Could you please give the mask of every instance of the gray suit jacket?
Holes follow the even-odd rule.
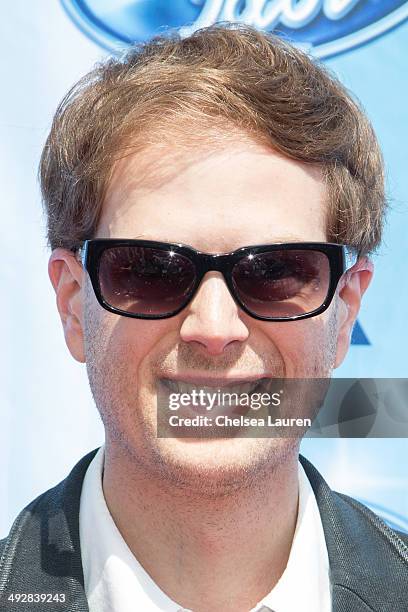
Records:
[[[89,612],[84,589],[79,537],[79,506],[82,483],[86,470],[97,450],[93,450],[79,461],[65,480],[30,503],[17,517],[7,538],[0,542],[0,612],[62,612]],[[408,612],[408,537],[392,530],[372,512],[352,498],[332,491],[318,472],[305,458],[301,457],[301,461],[315,493],[322,520],[328,551],[331,572],[333,612]],[[54,601],[43,603],[13,603],[7,599],[11,593],[65,594],[65,603]]]

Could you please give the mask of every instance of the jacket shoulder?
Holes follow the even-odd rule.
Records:
[[[70,472],[67,477],[54,486],[45,491],[32,500],[29,504],[22,509],[15,519],[8,535],[4,538],[0,540],[0,558],[7,547],[10,539],[12,537],[17,525],[26,519],[26,517],[44,516],[49,514],[53,514],[61,510],[62,506],[70,502],[69,496],[66,491],[73,493],[80,494],[83,480],[86,470],[96,453],[100,449],[95,449],[80,459]]]
[[[401,555],[404,561],[408,564],[408,533],[403,532],[392,528],[381,518],[365,505],[356,499],[343,493],[332,491],[333,495],[347,504],[366,521],[367,526],[374,532],[380,535],[380,537],[388,543],[390,547],[397,551],[397,553]]]
[[[98,449],[94,449],[76,464],[67,477],[54,487],[41,494],[22,510],[16,518],[7,537],[0,541],[0,597],[7,592],[23,592],[30,588],[38,592],[64,592],[71,605],[70,609],[80,611],[87,610],[83,589],[83,576],[80,552],[79,531],[79,509],[82,484],[87,469]]]

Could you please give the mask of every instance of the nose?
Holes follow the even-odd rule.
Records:
[[[183,321],[179,334],[184,342],[196,342],[203,346],[210,355],[220,355],[231,342],[243,342],[249,337],[249,330],[239,315],[239,307],[235,302],[230,293],[221,272],[208,272],[204,277],[193,299],[187,308],[187,313]]]

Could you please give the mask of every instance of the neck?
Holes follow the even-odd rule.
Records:
[[[123,538],[134,555],[152,578],[168,596],[182,606],[200,612],[218,609],[228,612],[252,609],[275,585],[286,567],[296,524],[298,499],[298,482],[297,451],[250,486],[218,497],[206,497],[192,488],[180,489],[148,474],[126,454],[118,453],[108,444],[105,449],[103,488],[107,506]]]

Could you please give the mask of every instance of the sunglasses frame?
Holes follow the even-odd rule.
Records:
[[[335,243],[309,242],[295,242],[279,243],[245,246],[228,253],[211,254],[199,251],[190,246],[179,243],[134,239],[102,238],[85,240],[79,251],[80,260],[84,268],[88,272],[97,300],[102,307],[115,314],[132,318],[153,320],[170,318],[180,313],[192,300],[205,274],[210,271],[216,271],[222,274],[231,295],[237,304],[246,314],[258,320],[281,322],[305,319],[319,315],[328,308],[332,300],[341,277],[357,260],[356,250],[351,247]],[[288,250],[310,250],[322,252],[327,256],[330,268],[330,281],[326,297],[322,305],[313,311],[289,317],[267,317],[255,314],[245,306],[236,293],[232,281],[232,271],[237,262],[246,256],[283,249]],[[184,304],[175,311],[158,315],[136,314],[127,312],[110,305],[104,298],[100,289],[99,276],[99,269],[102,253],[107,249],[120,246],[131,247],[146,247],[166,251],[171,251],[187,258],[192,262],[196,270],[196,281]]]

